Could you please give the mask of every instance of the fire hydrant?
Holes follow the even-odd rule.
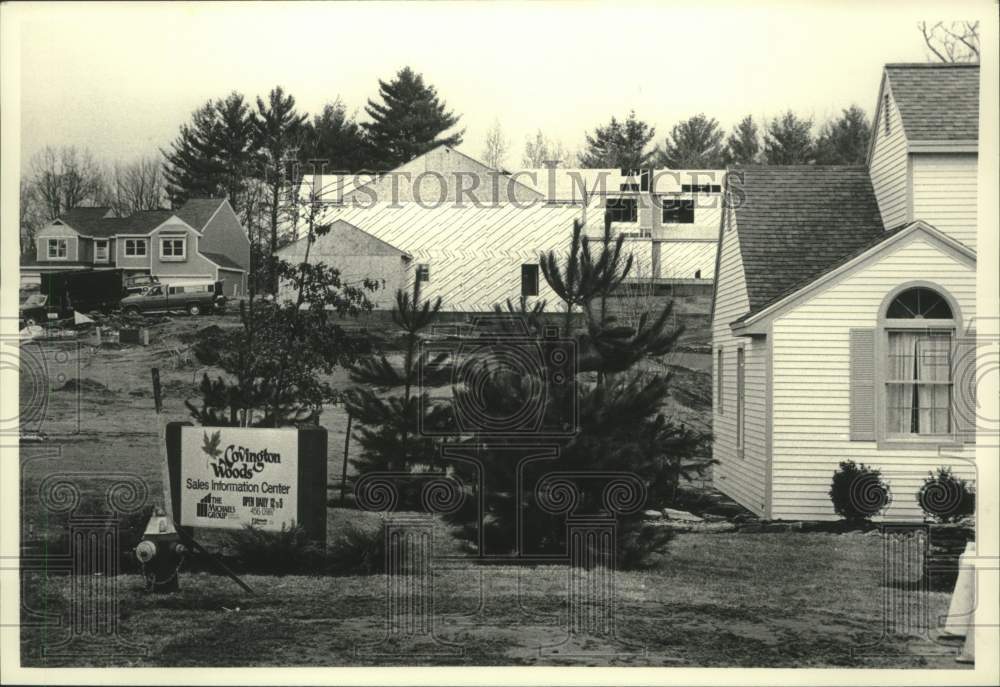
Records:
[[[157,508],[153,513],[144,531],[143,538],[135,548],[134,552],[140,563],[146,592],[171,593],[179,590],[179,570],[188,548],[180,541],[180,537],[170,520],[163,511]]]

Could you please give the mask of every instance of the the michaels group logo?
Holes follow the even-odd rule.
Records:
[[[281,457],[280,453],[271,452],[264,448],[258,451],[231,444],[223,450],[220,446],[221,442],[221,432],[217,431],[209,435],[206,431],[203,436],[203,451],[209,458],[209,463],[216,478],[248,479],[263,471],[266,463],[281,464]]]
[[[212,493],[208,493],[196,503],[196,516],[199,518],[204,518],[225,519],[236,510],[234,506],[229,506],[223,505],[221,497],[215,497]]]

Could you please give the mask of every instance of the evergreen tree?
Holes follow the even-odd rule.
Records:
[[[372,121],[362,125],[373,148],[375,161],[383,171],[392,169],[440,145],[456,146],[461,144],[464,129],[448,135],[443,135],[458,123],[460,117],[447,110],[446,104],[440,100],[434,87],[425,84],[422,75],[415,73],[410,67],[403,67],[389,83],[379,79],[379,95],[382,102],[369,101],[365,109]]]
[[[190,122],[182,126],[170,149],[161,151],[165,158],[164,171],[167,195],[173,207],[178,207],[190,198],[227,196],[235,208],[240,208],[248,180],[254,170],[254,149],[252,117],[243,95],[233,92],[224,99],[207,102],[193,113]]]
[[[217,112],[215,103],[208,101],[194,112],[189,123],[182,125],[178,136],[171,144],[170,149],[161,151],[166,159],[164,166],[167,195],[173,207],[178,207],[191,197],[219,197],[225,186],[225,171],[218,158],[217,152]]]
[[[753,164],[758,161],[758,157],[760,150],[760,144],[757,124],[753,120],[752,115],[748,115],[734,127],[728,139],[726,149],[726,164],[747,165]]]
[[[216,123],[211,141],[213,151],[222,169],[224,191],[237,213],[243,209],[243,199],[247,189],[248,181],[253,175],[258,161],[254,141],[254,118],[249,106],[242,94],[234,91],[224,98],[215,102]]]
[[[257,111],[254,123],[254,141],[264,161],[263,170],[267,196],[269,241],[269,258],[266,262],[270,265],[278,248],[278,237],[283,195],[296,188],[296,180],[289,177],[289,168],[297,158],[302,140],[303,126],[307,115],[296,112],[294,96],[286,95],[281,85],[270,90],[267,101],[257,97]],[[277,270],[268,268],[269,281],[273,293],[277,293],[279,277]],[[259,264],[258,269],[265,268]]]
[[[665,140],[663,149],[659,154],[659,165],[672,169],[718,169],[724,165],[724,135],[715,119],[701,113],[673,126],[671,133]]]
[[[355,172],[373,168],[370,147],[364,135],[364,131],[354,118],[348,115],[344,104],[339,98],[333,102],[326,104],[321,113],[314,116],[311,122],[306,123],[299,158],[303,163],[322,161],[326,166],[322,169],[314,169],[315,173]]]
[[[764,147],[764,157],[768,165],[794,165],[809,164],[814,161],[815,147],[811,132],[813,124],[812,119],[801,119],[790,110],[780,117],[773,120],[769,123],[765,136]]]
[[[585,168],[613,168],[633,170],[647,167],[655,151],[647,149],[655,134],[655,128],[637,118],[633,110],[624,122],[612,117],[607,125],[597,127],[592,134],[586,134],[587,149],[579,156],[580,165]]]
[[[360,473],[375,471],[407,471],[419,466],[435,466],[437,462],[437,442],[424,434],[425,429],[448,427],[448,407],[430,402],[429,389],[447,382],[448,373],[445,367],[447,354],[420,350],[423,337],[438,317],[441,306],[441,298],[430,301],[421,299],[420,280],[415,280],[412,295],[400,289],[396,295],[396,304],[392,312],[392,320],[402,331],[402,359],[400,364],[392,364],[384,352],[359,359],[350,369],[350,377],[356,385],[346,395],[346,403],[350,412],[362,424],[356,434],[362,447],[362,457],[352,462]],[[405,494],[407,488],[404,482],[399,486]]]
[[[854,105],[842,111],[842,116],[835,120],[824,123],[816,142],[816,163],[826,165],[856,165],[865,164],[871,132],[866,114],[860,107]]]
[[[612,241],[607,220],[604,238],[595,248],[583,234],[580,222],[575,224],[568,256],[545,253],[539,257],[545,279],[565,304],[561,341],[554,341],[546,331],[543,302],[530,309],[507,304],[508,321],[529,333],[514,340],[535,340],[545,363],[538,371],[504,368],[477,347],[470,362],[456,360],[452,366],[478,383],[458,386],[456,409],[474,403],[491,417],[510,418],[532,401],[540,399],[541,426],[577,429],[562,441],[531,432],[476,445],[483,486],[481,518],[477,499],[468,499],[448,518],[472,543],[485,542],[481,554],[556,554],[565,551],[566,516],[608,514],[607,486],[620,474],[635,475],[640,482],[631,511],[617,513],[619,566],[628,567],[644,564],[648,555],[664,546],[670,531],[645,525],[638,514],[645,507],[663,505],[682,472],[703,472],[709,464],[705,437],[675,423],[659,413],[669,391],[669,377],[644,370],[643,362],[669,353],[682,332],[666,328],[672,309],[668,304],[657,316],[643,315],[634,327],[620,325],[603,304],[631,271],[631,257],[622,254],[624,236]],[[562,494],[575,505],[570,513],[558,513],[545,506],[545,483],[555,474],[565,475],[573,484]],[[559,452],[550,459],[518,462],[519,458],[543,453],[557,441]],[[462,480],[474,481],[479,475],[458,462],[449,466]],[[582,309],[586,322],[584,330],[574,328],[574,308]],[[553,355],[553,346],[577,355]],[[505,339],[499,335],[495,344],[502,349]]]

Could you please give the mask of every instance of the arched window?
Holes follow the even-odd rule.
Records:
[[[905,289],[893,298],[886,309],[883,322],[885,338],[885,428],[887,436],[895,437],[948,435],[953,433],[952,401],[953,387],[952,379],[954,340],[957,327],[952,306],[943,294],[929,287],[918,286]]]

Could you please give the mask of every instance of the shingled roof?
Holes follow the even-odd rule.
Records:
[[[221,204],[225,202],[225,198],[193,198],[186,201],[183,206],[175,210],[175,214],[198,231],[202,231],[208,222],[218,209]]]
[[[736,223],[751,314],[809,283],[847,256],[878,239],[884,229],[867,168],[863,166],[755,166],[732,169],[730,179],[731,189],[740,178],[732,174],[742,174],[742,199],[734,196],[733,208],[726,210],[735,213]]]
[[[906,137],[910,142],[929,141],[978,141],[979,115],[979,87],[980,71],[978,64],[905,63],[901,64],[887,64],[885,68],[890,90],[901,116]]]
[[[98,207],[79,207],[73,208],[61,214],[57,219],[79,233],[88,236],[100,237],[111,236],[105,230],[107,226],[106,218],[111,212],[111,207],[102,206]]]

